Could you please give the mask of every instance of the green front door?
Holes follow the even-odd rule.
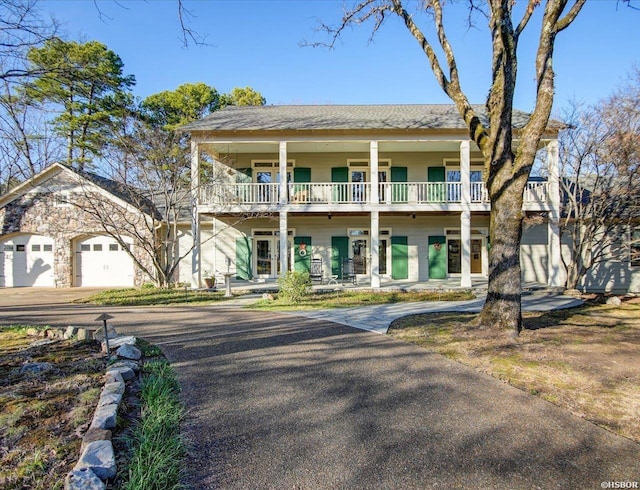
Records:
[[[331,262],[332,274],[341,278],[342,264],[342,260],[349,257],[349,237],[335,236],[330,240],[332,241],[331,250]]]
[[[392,256],[392,280],[408,279],[408,238],[405,236],[392,236],[391,239],[392,248],[391,252]]]
[[[447,263],[446,240],[446,236],[429,236],[429,247],[428,251],[429,265],[429,279],[443,279],[447,277]]]
[[[311,245],[312,242],[311,237],[296,236],[294,239],[294,272],[305,272],[310,273],[311,265],[311,254],[312,250]]]

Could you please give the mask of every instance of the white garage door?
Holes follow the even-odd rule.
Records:
[[[16,236],[0,242],[0,286],[9,287],[23,287],[28,286],[55,287],[54,270],[54,239],[38,235],[24,235]]]
[[[106,236],[95,236],[81,240],[76,243],[76,286],[107,287],[130,287],[134,285],[134,266],[132,258],[113,238]]]

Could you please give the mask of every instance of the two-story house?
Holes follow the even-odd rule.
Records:
[[[199,222],[195,228],[200,245],[194,254],[192,283],[199,286],[204,271],[234,272],[238,280],[275,280],[285,270],[309,270],[318,280],[352,280],[378,288],[385,282],[435,281],[454,277],[462,287],[470,287],[474,278],[487,278],[490,205],[482,178],[483,160],[477,147],[469,138],[466,126],[453,105],[322,105],[294,106],[228,107],[182,128],[192,137],[192,189]],[[524,194],[524,213],[536,217],[524,231],[522,245],[523,279],[555,287],[563,284],[558,227],[559,194],[557,135],[560,126],[550,126],[540,146],[546,150],[547,178],[529,181]],[[527,122],[527,113],[514,112],[515,146],[518,142],[518,130]]]

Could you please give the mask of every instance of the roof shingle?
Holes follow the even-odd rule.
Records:
[[[262,106],[228,106],[200,120],[189,123],[181,128],[184,132],[205,131],[259,131],[334,130],[390,130],[467,129],[454,104],[443,104],[441,105],[284,105]],[[521,128],[528,122],[529,114],[514,109],[513,118],[514,127]],[[480,105],[474,105],[474,109],[485,125],[487,122],[486,108]]]

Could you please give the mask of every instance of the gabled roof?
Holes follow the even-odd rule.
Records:
[[[119,204],[150,216],[158,216],[158,213],[153,203],[130,186],[109,179],[90,172],[78,171],[66,165],[59,163],[54,163],[24,182],[13,188],[3,196],[0,196],[0,209],[35,188],[40,186],[57,174],[62,173],[66,173],[70,176],[79,179],[97,187],[100,192],[108,198]]]
[[[246,131],[355,130],[467,130],[466,125],[454,104],[441,104],[437,105],[284,105],[262,106],[228,106],[201,119],[187,124],[179,129],[186,132],[203,131]],[[513,124],[515,128],[522,128],[529,121],[529,114],[515,109],[513,115]],[[485,106],[473,105],[474,109],[484,124],[488,123]]]

